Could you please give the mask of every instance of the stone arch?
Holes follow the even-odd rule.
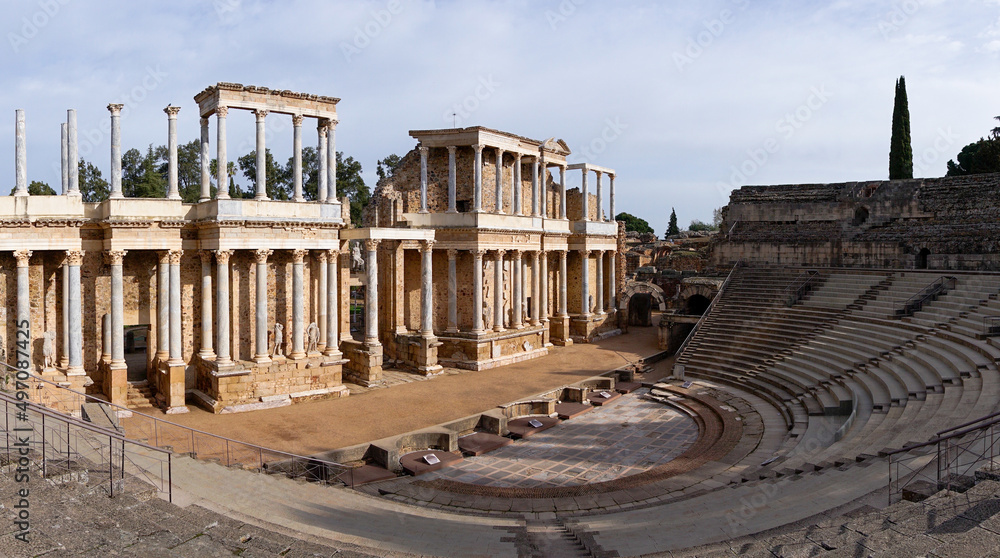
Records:
[[[869,210],[864,206],[860,206],[854,211],[854,216],[852,222],[853,226],[860,226],[868,220],[869,216]]]
[[[716,289],[710,286],[701,284],[689,284],[683,285],[679,296],[680,301],[678,308],[683,309],[685,314],[693,314],[700,315],[704,313],[711,301],[717,293]]]
[[[620,297],[618,309],[622,311],[627,311],[629,299],[635,294],[640,293],[646,293],[650,294],[657,304],[660,311],[666,311],[667,307],[666,302],[667,298],[662,288],[653,283],[637,281],[629,281],[625,286]]]

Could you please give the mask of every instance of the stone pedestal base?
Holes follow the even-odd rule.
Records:
[[[123,364],[118,365],[110,363],[105,371],[102,393],[107,397],[109,402],[116,405],[127,406],[127,394],[128,390],[127,373],[127,366]]]
[[[345,396],[350,393],[342,384],[342,367],[347,361],[319,355],[308,355],[305,359],[293,360],[280,357],[265,365],[242,361],[220,366],[214,361],[198,361],[196,388],[190,391],[198,404],[216,413],[239,412],[285,406],[297,401]]]
[[[561,346],[569,346],[573,344],[570,334],[570,319],[567,315],[566,317],[554,317],[550,319],[550,340],[554,345]]]
[[[375,343],[366,343],[353,340],[341,342],[342,348],[348,361],[344,373],[347,380],[366,387],[378,384],[382,381],[383,348],[381,344]]]
[[[434,335],[429,337],[417,337],[415,345],[416,351],[415,357],[416,367],[419,373],[426,376],[436,374],[444,368],[438,362],[438,348],[442,345]]]
[[[169,363],[161,363],[158,367],[156,381],[156,398],[167,414],[176,414],[188,412],[185,400],[186,391],[185,376],[185,364],[175,364]]]
[[[441,344],[440,353],[440,362],[453,367],[474,370],[484,370],[546,355],[548,351],[544,344],[544,332],[542,326],[527,326],[521,329],[491,332],[480,335],[467,334],[456,336],[443,336],[439,338]]]
[[[552,346],[551,337],[550,324],[550,320],[547,318],[541,321],[541,326],[543,329],[543,345],[547,347]]]

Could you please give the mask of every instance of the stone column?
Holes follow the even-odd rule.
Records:
[[[568,317],[567,296],[567,260],[568,252],[562,249],[559,253],[559,284],[558,307],[557,315],[562,318]]]
[[[366,257],[366,299],[365,303],[366,323],[365,343],[369,345],[378,345],[378,295],[377,250],[380,240],[376,239],[365,239]]]
[[[539,161],[537,155],[532,162],[532,188],[531,211],[531,216],[535,217],[539,216],[538,198],[539,190]]]
[[[24,196],[28,195],[26,148],[26,126],[24,109],[16,109],[16,117],[15,166],[16,181],[15,182],[15,196]]]
[[[216,108],[217,126],[217,190],[216,199],[230,199],[227,156],[226,133],[226,120],[228,112],[228,107],[223,106]]]
[[[539,252],[532,250],[530,259],[531,275],[531,307],[530,311],[531,325],[536,326],[540,325],[539,314],[540,316],[539,295],[540,288],[539,275],[539,266],[538,262],[539,258]]]
[[[515,153],[514,156],[515,157],[513,178],[513,192],[512,215],[522,215],[522,186],[521,181],[522,153]]]
[[[317,324],[319,328],[319,339],[317,345],[317,349],[324,353],[328,337],[327,335],[328,327],[328,300],[329,292],[328,288],[329,274],[327,255],[327,251],[321,251],[315,255],[315,267],[311,262],[310,267],[312,276],[316,276],[317,274],[314,270],[318,271],[318,302],[317,300],[318,309]]]
[[[267,249],[257,249],[254,253],[256,265],[255,335],[255,351],[254,360],[258,363],[271,363],[268,350],[268,274],[267,259],[274,251]]]
[[[61,267],[62,271],[62,352],[60,360],[60,367],[65,368],[69,367],[70,337],[69,310],[70,306],[68,286],[70,282],[68,257],[65,258]],[[106,349],[110,352],[110,346]]]
[[[111,313],[105,313],[102,317],[102,356],[101,358],[104,363],[110,363],[112,347],[111,318]],[[66,366],[68,366],[68,358],[67,362]]]
[[[566,182],[565,178],[566,166],[564,165],[560,165],[560,212],[559,214],[561,219],[567,219],[567,205]]]
[[[301,114],[292,115],[293,129],[293,201],[298,202],[304,202],[302,182],[302,125],[304,118]]]
[[[615,174],[609,174],[609,193],[610,215],[610,220],[616,220],[615,205]]]
[[[447,333],[456,333],[459,331],[457,322],[457,250],[453,249],[447,250],[448,260],[448,320]]]
[[[79,168],[77,120],[76,109],[67,109],[67,134],[68,158],[67,162],[68,176],[68,195],[81,195],[79,189]]]
[[[17,271],[17,293],[16,310],[17,322],[16,326],[26,323],[30,334],[31,317],[30,312],[29,264],[32,250],[17,250],[12,253],[16,259]],[[32,351],[32,343],[29,342],[25,348],[21,349],[16,349],[28,354],[25,359],[33,366]],[[17,347],[15,338],[15,343],[11,344],[12,347]]]
[[[419,213],[429,213],[428,209],[427,190],[427,160],[429,148],[422,146],[419,147],[420,159],[420,206]]]
[[[211,360],[216,357],[213,348],[213,319],[212,256],[212,252],[208,250],[200,250],[201,268],[201,348],[199,355],[202,359]]]
[[[483,256],[486,250],[478,249],[471,250],[473,257],[473,267],[472,271],[473,279],[473,326],[472,333],[476,334],[480,334],[484,333],[483,315],[483,299],[482,294],[483,284]]]
[[[503,280],[503,276],[504,250],[497,250],[495,259],[494,280],[494,299],[493,303],[494,309],[494,321],[493,330],[497,332],[504,332],[503,299],[503,293],[504,289]]]
[[[182,350],[181,295],[180,270],[181,258],[183,250],[169,250],[169,317],[170,333],[169,356],[168,365],[173,366],[184,366]]]
[[[157,351],[156,356],[159,361],[166,361],[169,356],[169,252],[163,251],[158,253],[157,300]]]
[[[126,368],[124,353],[124,326],[123,261],[126,250],[111,250],[106,252],[111,270],[111,344],[112,348],[111,355],[111,368],[118,369]]]
[[[259,109],[255,109],[254,113],[256,117],[256,191],[255,200],[268,200],[266,189],[266,146],[265,135],[267,110]]]
[[[217,353],[216,364],[220,367],[232,364],[232,356],[230,348],[230,313],[229,284],[229,260],[233,253],[233,250],[216,250],[217,272],[216,290],[217,294],[217,340],[216,347]]]
[[[498,214],[503,214],[503,190],[502,186],[503,162],[502,164],[504,151],[503,149],[497,148],[496,161],[496,170],[495,193],[496,200],[495,211]]]
[[[481,144],[475,144],[471,146],[474,150],[474,203],[473,212],[478,213],[482,212],[482,152],[484,146]]]
[[[589,260],[590,250],[580,250],[581,278],[581,316],[588,317],[591,315],[591,310],[589,300]]]
[[[512,262],[511,267],[512,273],[511,282],[512,286],[511,299],[512,314],[511,329],[522,329],[523,308],[522,281],[522,260],[521,262],[522,251],[518,250],[512,250]]]
[[[596,177],[596,200],[597,212],[596,221],[600,222],[604,222],[603,215],[602,177],[602,171],[595,171]]]
[[[608,303],[612,312],[617,311],[617,296],[616,283],[617,261],[617,255],[616,251],[609,251],[609,266],[608,281],[609,301]]]
[[[327,201],[332,203],[337,201],[337,187],[336,189],[337,177],[336,146],[335,135],[336,125],[338,121],[332,119],[328,121],[328,137],[327,160],[328,171],[327,176],[328,191],[327,194]]]
[[[581,194],[582,192],[582,221],[589,221],[589,214],[588,181],[588,171],[586,167],[581,169],[582,173]]]
[[[539,170],[540,174],[539,189],[539,212],[542,217],[547,217],[547,167],[545,162],[544,151],[542,151],[540,155],[540,166]]]
[[[122,183],[121,152],[120,127],[120,114],[123,104],[109,104],[106,108],[110,111],[111,117],[111,185],[110,198],[115,199],[123,198]]]
[[[69,271],[69,281],[67,288],[69,295],[69,305],[68,309],[70,330],[69,341],[69,358],[68,367],[66,372],[67,376],[82,375],[86,374],[83,364],[82,310],[81,293],[81,277],[80,270],[83,258],[83,251],[73,250],[67,252],[67,263]]]
[[[317,126],[318,142],[317,156],[319,167],[317,186],[317,199],[321,202],[325,202],[327,197],[328,188],[326,186],[328,182],[327,176],[328,172],[327,165],[327,139],[328,119],[320,119]]]
[[[435,241],[431,240],[427,240],[422,242],[420,246],[421,258],[421,325],[420,334],[424,337],[431,337],[434,335],[433,328],[433,299],[432,262],[433,246]]]
[[[292,339],[292,349],[290,357],[294,359],[300,359],[306,356],[304,344],[305,321],[304,316],[304,300],[303,267],[306,250],[298,249],[292,251],[293,273],[292,314],[293,318]]]
[[[543,251],[539,253],[539,279],[540,283],[539,298],[539,309],[540,307],[539,320],[543,325],[548,323],[548,284],[548,253]]]
[[[209,119],[203,116],[200,120],[200,131],[201,135],[200,150],[200,168],[201,174],[199,202],[209,201],[211,197],[210,170]]]
[[[168,106],[163,110],[168,116],[168,193],[167,198],[177,200],[181,199],[178,188],[177,139],[176,127],[177,121],[177,117],[180,107],[174,106]]]
[[[327,278],[326,286],[327,290],[325,300],[327,306],[326,311],[326,345],[324,351],[325,356],[339,357],[343,353],[339,350],[338,321],[338,303],[339,259],[340,249],[333,249],[326,252]]]
[[[596,289],[595,306],[597,310],[597,314],[601,315],[605,314],[603,284],[604,251],[599,250],[595,251],[596,259]]]
[[[61,137],[61,187],[61,194],[66,195],[68,191],[68,144],[67,123],[60,123]]]
[[[447,213],[457,213],[456,198],[456,146],[448,146],[449,160],[448,196],[448,206]]]

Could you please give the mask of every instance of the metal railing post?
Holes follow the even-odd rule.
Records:
[[[45,416],[43,413],[41,416],[41,438],[42,460],[42,474],[43,478],[47,476],[46,457],[47,456],[46,449],[45,420]]]
[[[168,502],[172,503],[172,453],[167,453],[167,468],[168,476],[167,484],[168,498]]]
[[[109,434],[108,438],[109,440],[108,446],[109,452],[109,474],[110,492],[112,499],[114,496],[114,486],[113,463],[113,450],[114,446],[112,442],[112,438]]]

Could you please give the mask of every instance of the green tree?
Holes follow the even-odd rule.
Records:
[[[273,200],[286,200],[291,199],[290,170],[276,163],[269,149],[265,149],[265,190],[268,197]],[[238,165],[245,178],[249,180],[249,189],[240,197],[249,198],[254,198],[256,190],[256,174],[257,166],[255,150],[238,158]]]
[[[200,162],[201,144],[200,140],[195,140],[178,146],[178,189],[184,203],[195,203],[200,199],[201,189],[201,167]]]
[[[674,208],[672,208],[671,214],[669,219],[668,228],[665,235],[667,237],[679,234],[680,232],[677,222],[677,217]]]
[[[896,83],[892,123],[892,129],[889,159],[889,180],[913,178],[913,162],[911,142],[910,125],[907,96],[905,86],[905,79],[902,75]]]
[[[92,164],[81,159],[78,165],[78,173],[80,190],[83,202],[100,202],[108,199],[110,192],[110,188],[108,183],[102,176],[102,174],[98,168]]]
[[[239,188],[234,179],[237,171],[235,162],[231,161],[227,161],[227,174],[229,182],[229,193],[230,197],[235,198],[243,197]],[[212,159],[210,163],[210,173],[212,178],[211,195],[215,197],[217,190],[218,163],[217,159]]]
[[[351,157],[344,158],[342,152],[338,151],[336,155],[337,167],[337,198],[348,197],[350,202],[350,212],[351,222],[357,224],[361,222],[361,211],[367,204],[370,198],[370,192],[362,177],[362,164]]]
[[[954,176],[1000,172],[1000,128],[992,128],[989,139],[981,138],[976,142],[964,146],[956,157],[957,161],[951,159],[947,163],[947,171],[946,176]],[[998,115],[995,119],[1000,120]]]
[[[688,230],[696,232],[701,231],[711,231],[718,230],[718,226],[705,223],[699,220],[695,219],[690,223]]]
[[[637,217],[625,212],[622,212],[615,216],[615,220],[625,222],[625,231],[632,231],[640,233],[654,233],[654,229],[650,226],[646,220]]]
[[[28,187],[28,191],[29,195],[56,195],[56,193],[47,183],[39,181],[31,181]],[[13,189],[11,193],[13,194]]]
[[[401,161],[401,157],[395,154],[390,154],[384,159],[377,161],[377,171],[376,171],[380,181],[388,177],[392,177],[393,176]]]
[[[162,198],[166,196],[167,188],[167,178],[163,171],[162,150],[149,145],[145,156],[137,149],[130,149],[122,155],[122,185],[123,193],[126,197],[149,198]]]

